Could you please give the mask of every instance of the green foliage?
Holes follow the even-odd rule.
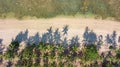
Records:
[[[120,48],[118,51],[117,49],[116,58],[119,59],[120,59]]]
[[[78,47],[77,46],[73,46],[71,49],[71,51],[75,52],[78,51]]]
[[[64,51],[64,47],[60,45],[58,47],[57,45],[57,50],[60,54],[61,53]]]
[[[47,51],[45,50],[47,49],[46,45],[41,42],[38,46],[41,52]]]
[[[5,59],[9,59],[14,58],[14,55],[12,50],[8,50],[4,55]]]
[[[19,45],[19,43],[17,42],[13,42],[9,45],[9,49],[12,50],[18,49]]]
[[[91,45],[86,47],[85,48],[84,56],[83,56],[82,60],[86,62],[87,61],[94,61],[100,58],[100,55],[98,53],[95,45]]]
[[[116,47],[110,46],[109,49],[114,50],[115,48]]]
[[[39,45],[29,45],[22,50],[21,53],[16,53],[16,47],[18,50],[19,45],[20,44],[16,42],[12,42],[9,47],[9,50],[2,56],[0,57],[4,57],[9,60],[15,58],[15,55],[18,59],[18,62],[14,65],[17,67],[44,67],[48,66],[53,67],[57,67],[55,66],[60,67],[75,67],[75,64],[73,63],[77,63],[77,64],[81,63],[81,65],[88,67],[87,64],[88,63],[93,65],[91,66],[98,66],[100,65],[96,63],[92,63],[94,62],[101,59],[100,55],[98,53],[95,45],[91,45],[84,47],[84,49],[79,50],[77,46],[72,46],[71,48],[71,46],[67,48],[62,47],[64,46],[58,45],[53,45],[40,43]],[[119,62],[120,56],[120,48],[118,51],[117,49],[116,55],[115,57],[110,54],[104,59],[107,60],[100,63],[104,64],[105,62],[106,66],[115,66],[111,63],[117,63],[119,64],[120,60]],[[41,64],[42,62],[42,66]]]
[[[8,59],[14,58],[17,52],[19,45],[19,43],[17,42],[13,42],[9,45],[8,50],[4,55],[5,58]]]
[[[28,61],[29,58],[33,58],[34,57],[33,50],[35,47],[34,43],[33,45],[31,45],[25,48],[22,54],[21,56],[20,54],[20,58],[27,59]]]

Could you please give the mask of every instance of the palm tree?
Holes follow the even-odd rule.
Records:
[[[11,44],[9,46],[7,51],[4,55],[5,59],[9,60],[13,60],[15,56],[19,55],[18,54],[17,51],[19,47],[19,43],[17,42],[13,42],[15,41],[11,42]]]
[[[45,67],[48,67],[48,63],[49,65],[48,61],[49,63],[48,58],[48,52],[45,52],[43,56],[43,62]]]
[[[2,63],[3,59],[3,55],[1,53],[0,55],[0,65]]]
[[[98,53],[95,45],[92,45],[85,47],[85,51],[84,49],[82,60],[85,62],[83,63],[88,63],[89,64],[94,61],[97,60],[101,59],[100,55]]]
[[[15,51],[13,52],[17,52],[17,51],[19,47],[19,43],[16,41],[12,42],[10,43],[12,44],[10,44],[8,49]]]
[[[7,63],[7,66],[5,67],[12,67],[13,63],[9,60]]]
[[[49,61],[49,64],[53,64],[51,63],[55,62],[56,56],[55,58],[55,54],[51,53],[48,57]]]
[[[60,45],[58,45],[57,47],[57,51],[60,55],[64,50],[64,47]]]
[[[56,56],[56,60],[55,60],[57,64],[58,65],[60,61],[64,60],[63,59],[63,58],[62,54],[64,50],[63,46],[59,45],[56,45],[56,52],[55,50]]]
[[[76,63],[79,59],[78,54],[78,47],[77,46],[74,46],[70,47],[70,55],[71,61],[72,63]]]
[[[54,62],[55,60],[55,46],[50,44],[51,45],[47,45],[47,50],[48,56],[48,60],[50,64]]]
[[[120,61],[120,47],[116,52],[116,58],[119,63]]]
[[[78,51],[78,47],[77,46],[74,46],[70,47],[71,54],[72,53],[77,52]]]
[[[40,49],[41,57],[40,55],[41,60],[40,63],[41,61],[41,66],[43,66],[44,59],[44,55],[46,52],[47,47],[46,46],[45,44],[41,42],[38,46],[39,46],[39,51]]]
[[[39,48],[37,44],[36,46],[33,50],[32,61],[33,59],[33,64],[38,65],[39,65],[40,61],[40,58],[39,58],[41,54]]]

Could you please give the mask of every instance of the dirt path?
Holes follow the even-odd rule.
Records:
[[[27,29],[29,30],[29,34],[32,35],[36,33],[37,32],[38,32],[42,33],[46,31],[46,29],[50,27],[51,26],[54,28],[52,29],[60,28],[61,30],[64,25],[69,25],[69,29],[68,36],[70,37],[76,35],[78,35],[82,41],[82,34],[83,34],[85,30],[85,26],[86,28],[87,26],[92,30],[98,35],[101,35],[106,36],[108,34],[113,34],[111,33],[115,30],[117,32],[117,36],[120,36],[120,22],[105,20],[88,19],[76,18],[54,18],[52,19],[41,19],[37,20],[39,19],[35,20],[20,20],[10,19],[4,20],[0,19],[0,39],[3,39],[3,42],[2,43],[6,45],[8,45],[11,41],[11,39],[15,37],[20,31],[25,31]]]

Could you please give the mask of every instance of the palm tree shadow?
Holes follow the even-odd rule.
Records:
[[[53,35],[54,37],[54,44],[57,44],[55,45],[60,44],[61,44],[61,40],[62,42],[61,37],[61,33],[60,33],[58,28],[57,28],[54,33]]]
[[[22,41],[27,41],[28,37],[28,34],[29,32],[27,28],[26,30],[23,34],[22,39]]]
[[[4,49],[3,45],[2,44],[3,39],[0,39],[0,54],[2,54],[2,52]]]
[[[110,45],[115,47],[117,45],[116,38],[117,40],[117,36],[116,31],[112,31],[114,32],[110,35],[111,34],[107,34],[105,41],[106,43]]]
[[[33,36],[30,36],[27,40],[27,44],[30,45],[34,44],[37,45],[40,43],[41,39],[41,38],[38,32]]]
[[[103,35],[99,35],[98,37],[97,44],[98,49],[100,49],[102,44],[103,44]]]
[[[80,46],[79,39],[78,35],[74,37],[72,37],[72,39],[70,41],[70,47],[75,46],[79,47]]]
[[[91,32],[87,26],[85,29],[85,33],[84,31],[83,36],[84,41],[83,39],[85,45],[95,44],[97,41],[97,37],[96,33],[94,33],[91,29]]]
[[[2,43],[3,39],[0,39],[0,54],[3,54],[4,47],[2,47]],[[1,58],[0,56],[0,64],[2,64],[3,60],[2,56]]]
[[[45,34],[42,34],[41,41],[43,44],[46,44],[48,40],[47,35],[47,33],[43,33]]]
[[[63,46],[66,48],[68,46],[68,42],[67,37],[65,37],[62,42]]]
[[[96,41],[97,43],[97,35],[92,31],[90,31],[89,34],[88,39],[90,42],[90,44],[95,44]]]
[[[15,38],[16,39],[12,39],[12,42],[18,42],[19,44],[23,41],[27,42],[28,38],[28,34],[29,32],[27,28],[25,32],[22,32],[24,31],[19,32]]]
[[[113,31],[113,34],[111,35],[112,39],[112,45],[115,47],[117,45],[116,40],[117,35],[116,31]]]
[[[83,37],[86,41],[88,38],[89,28],[87,27],[86,26],[85,31],[83,35]]]
[[[63,27],[63,32],[62,30],[63,34],[63,35],[67,35],[68,33],[67,34],[68,30],[68,27],[70,26],[66,25]]]
[[[109,34],[107,34],[106,39],[107,40],[105,40],[107,44],[112,44],[112,40]]]
[[[2,45],[2,43],[3,39],[0,39],[0,45]]]
[[[120,43],[120,35],[118,38],[118,43]]]
[[[53,34],[53,30],[51,26],[48,30],[47,28],[47,32],[46,35],[47,33],[48,42],[49,44],[53,44],[54,39]]]

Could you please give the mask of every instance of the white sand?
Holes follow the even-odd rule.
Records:
[[[45,19],[29,20],[24,20],[8,19],[0,19],[0,38],[3,39],[3,43],[4,45],[8,45],[11,41],[11,39],[15,37],[20,31],[25,31],[27,29],[29,30],[29,34],[32,35],[33,35],[37,32],[44,33],[42,32],[46,32],[46,28],[47,29],[51,26],[54,28],[52,29],[60,28],[61,31],[63,27],[65,25],[69,25],[69,29],[68,36],[70,37],[76,35],[77,35],[81,38],[79,39],[82,40],[82,37],[85,30],[85,26],[86,28],[87,26],[92,30],[98,35],[101,35],[106,36],[108,34],[113,34],[111,33],[115,30],[117,32],[117,36],[120,36],[120,22],[115,21],[105,20],[92,19],[90,18],[91,19],[75,18],[53,18],[51,19]]]

